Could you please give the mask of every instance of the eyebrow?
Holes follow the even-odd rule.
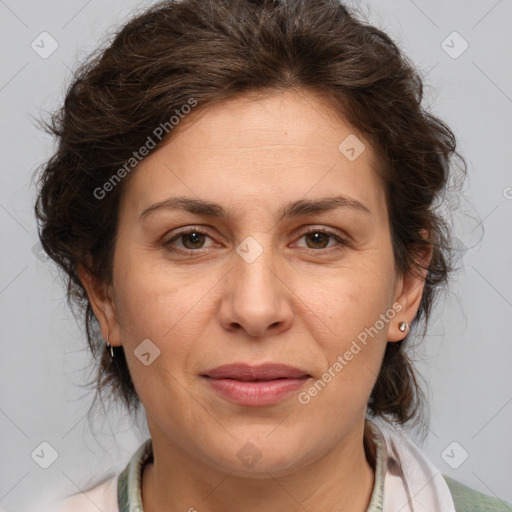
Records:
[[[358,200],[342,195],[328,197],[317,199],[301,199],[287,204],[278,210],[278,222],[286,218],[304,215],[310,215],[330,211],[337,208],[347,208],[363,212],[367,214],[371,214],[371,210]],[[187,211],[191,213],[225,219],[232,217],[231,210],[226,210],[219,204],[212,202],[195,198],[187,197],[174,197],[154,204],[145,209],[140,215],[139,222],[145,219],[151,214],[160,210],[178,210]]]

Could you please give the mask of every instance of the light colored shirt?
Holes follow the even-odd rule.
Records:
[[[373,422],[367,419],[365,423],[364,436],[364,445],[366,456],[375,473],[374,484],[367,512],[512,512],[512,505],[486,495],[469,488],[439,472],[418,448],[400,432],[382,423],[379,427]],[[51,505],[47,510],[53,512],[142,512],[141,484],[144,465],[153,458],[152,442],[149,438],[138,449],[120,474],[101,483],[89,490],[63,499]]]

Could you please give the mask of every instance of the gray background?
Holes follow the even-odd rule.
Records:
[[[512,0],[461,1],[390,0],[383,2],[353,3],[373,22],[393,36],[423,72],[427,82],[425,102],[454,129],[469,166],[469,176],[459,211],[453,218],[460,251],[461,269],[434,313],[429,335],[415,354],[419,368],[428,384],[431,404],[431,425],[423,450],[441,471],[476,489],[512,502],[511,436],[512,398],[510,319],[512,315],[512,167],[510,159],[512,124]],[[92,396],[82,385],[91,373],[84,337],[64,302],[64,290],[54,269],[38,251],[33,205],[35,193],[31,174],[53,151],[53,141],[35,128],[33,119],[58,105],[75,65],[103,39],[109,28],[126,20],[132,10],[148,3],[131,1],[69,0],[65,2],[0,0],[1,59],[0,86],[2,158],[1,163],[0,213],[1,239],[0,298],[2,353],[0,360],[0,509],[20,509],[40,495],[53,496],[77,491],[109,473],[119,471],[147,434],[121,411],[99,414],[92,434],[86,415]],[[30,455],[45,440],[58,452],[58,457],[48,469],[42,469]],[[59,43],[56,51],[44,60],[30,45],[45,30]],[[470,46],[459,56],[465,42],[452,32],[457,31]]]

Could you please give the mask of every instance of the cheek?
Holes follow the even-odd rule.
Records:
[[[308,323],[308,330],[315,333],[315,338],[327,348],[342,350],[344,346],[366,329],[377,324],[380,337],[385,338],[389,321],[383,326],[379,320],[383,314],[394,314],[392,307],[394,280],[392,265],[389,269],[383,268],[382,260],[379,267],[376,262],[359,267],[355,265],[336,269],[323,276],[297,278],[294,284],[294,292],[299,299],[297,303],[298,311],[297,316]]]
[[[194,349],[196,342],[201,336],[209,320],[213,315],[212,294],[206,292],[214,288],[215,280],[212,275],[199,275],[192,272],[175,271],[161,264],[151,265],[149,257],[140,259],[136,264],[124,265],[120,264],[116,289],[116,310],[123,343],[127,352],[132,352],[144,339],[150,339],[160,349],[162,357],[172,352],[169,363],[176,368]],[[133,268],[138,268],[136,272],[132,271]]]
[[[174,300],[174,307],[171,307],[170,298],[179,299],[179,288],[153,276],[140,271],[126,275],[117,289],[116,306],[117,316],[123,336],[123,344],[133,344],[140,338],[159,338],[164,329],[177,314],[176,308],[179,303],[183,307],[183,301]]]
[[[116,294],[116,308],[121,337],[129,371],[138,394],[147,411],[155,417],[171,403],[173,409],[181,411],[180,415],[191,425],[195,420],[190,410],[189,397],[183,390],[188,388],[190,376],[186,373],[194,366],[194,358],[197,351],[197,340],[202,338],[201,333],[204,327],[204,321],[199,320],[196,308],[204,304],[199,301],[204,294],[205,287],[185,287],[163,270],[151,270],[139,264],[137,272],[120,272]],[[145,365],[143,353],[150,353]]]
[[[322,355],[322,368],[310,385],[304,389],[298,397],[299,403],[304,406],[302,419],[318,425],[347,425],[365,413],[369,397],[377,378],[387,342],[387,329],[396,311],[389,309],[384,285],[381,290],[383,294],[366,294],[360,282],[352,287],[345,280],[343,288],[331,286],[329,294],[317,297],[317,307],[323,306],[321,319],[311,317],[311,323],[308,329],[315,338],[315,342]],[[338,300],[329,300],[332,292],[337,292]],[[379,283],[374,281],[373,292]],[[324,323],[329,326],[326,330]]]
[[[314,288],[302,279],[296,294],[304,299],[305,306],[298,314],[306,324],[306,328],[311,334],[322,353],[323,365],[322,374],[318,376],[319,382],[306,390],[302,403],[311,403],[311,407],[316,410],[321,421],[326,421],[333,411],[338,415],[347,418],[360,409],[364,409],[379,371],[387,341],[387,331],[391,323],[396,321],[397,313],[393,307],[393,294],[394,278],[392,260],[388,261],[383,254],[368,264],[338,269],[328,277],[317,280]]]

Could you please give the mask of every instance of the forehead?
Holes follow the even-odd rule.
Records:
[[[314,146],[318,147],[316,153],[322,154],[327,146],[337,155],[339,139],[351,135],[363,139],[337,110],[332,102],[318,92],[302,89],[278,92],[258,91],[249,93],[201,108],[184,117],[176,128],[175,135],[167,144],[173,146],[186,144],[197,148],[215,145],[216,153],[226,149],[238,149],[248,154],[252,151],[278,151],[283,143],[290,149],[295,144],[295,151],[301,153],[307,152],[309,156],[314,156]],[[365,156],[371,159],[372,147]],[[191,130],[193,134],[186,134]]]
[[[363,202],[377,203],[382,200],[382,192],[375,168],[375,157],[373,149],[335,110],[331,103],[319,95],[306,91],[290,91],[270,94],[246,95],[191,112],[184,119],[166,143],[152,152],[136,167],[125,192],[132,208],[140,212],[152,202],[162,201],[171,195],[195,196],[221,203],[231,202],[234,210],[253,204],[292,200],[300,197],[331,194],[336,189]]]

